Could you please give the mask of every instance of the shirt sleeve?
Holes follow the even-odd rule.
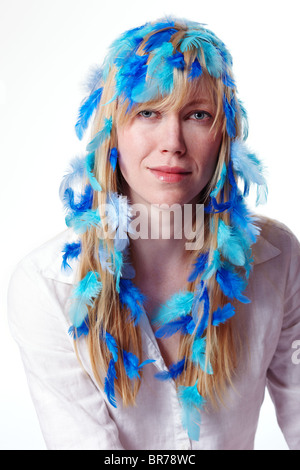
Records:
[[[281,331],[276,351],[269,367],[267,375],[267,384],[270,395],[275,405],[278,423],[291,450],[300,450],[300,362],[296,360],[297,356],[295,346],[300,348],[300,244],[294,235],[291,234],[284,249],[290,258],[288,274],[285,291],[284,314]]]
[[[110,450],[123,449],[119,439],[118,428],[110,416],[103,394],[80,364],[74,350],[73,340],[68,335],[68,322],[63,313],[63,307],[51,284],[38,271],[29,258],[18,265],[11,279],[8,294],[8,313],[10,326],[12,334],[19,346],[31,394],[48,450]],[[70,287],[57,282],[56,289]]]

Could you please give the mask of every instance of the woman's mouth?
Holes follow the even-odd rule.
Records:
[[[191,171],[189,171],[183,168],[174,166],[174,167],[165,166],[161,166],[159,167],[149,168],[149,169],[154,176],[161,181],[169,183],[176,183],[181,181],[191,174]]]

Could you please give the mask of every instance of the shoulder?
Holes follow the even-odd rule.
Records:
[[[279,257],[281,261],[289,261],[293,255],[300,256],[300,243],[296,236],[284,223],[266,216],[258,215],[256,218],[255,225],[259,228],[260,232],[256,242],[253,247],[254,264],[258,264],[272,258]]]
[[[28,276],[32,278],[37,278],[53,279],[61,282],[65,282],[69,284],[73,284],[74,271],[65,272],[61,269],[63,258],[62,258],[64,246],[68,243],[72,243],[76,240],[76,236],[72,230],[65,230],[35,249],[24,257],[16,266],[11,277],[11,281],[15,280],[23,276]]]
[[[75,275],[75,269],[69,273],[63,272],[61,268],[62,260],[62,251],[66,243],[71,243],[75,239],[72,231],[66,230],[34,250],[23,258],[16,266],[10,278],[7,297],[8,307],[8,319],[12,332],[16,339],[24,339],[26,334],[28,338],[32,338],[33,332],[37,332],[35,336],[46,337],[45,331],[50,331],[55,321],[64,322],[68,321],[67,316],[67,299],[69,298]]]

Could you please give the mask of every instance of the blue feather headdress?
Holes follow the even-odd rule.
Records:
[[[157,381],[176,380],[184,376],[188,362],[209,375],[213,375],[213,366],[206,354],[206,332],[210,325],[219,328],[234,316],[236,303],[250,303],[245,293],[252,264],[251,247],[259,234],[255,219],[246,206],[245,199],[253,185],[257,187],[257,204],[266,202],[267,186],[263,173],[264,169],[258,158],[244,144],[248,134],[247,115],[242,103],[237,97],[237,89],[232,73],[232,58],[222,41],[201,24],[169,18],[135,28],[124,33],[113,42],[102,66],[93,70],[88,79],[88,96],[82,101],[75,128],[78,138],[82,139],[94,114],[114,101],[127,106],[127,112],[140,103],[164,97],[174,91],[174,73],[186,73],[187,81],[200,80],[205,74],[221,84],[224,123],[230,145],[227,157],[220,167],[218,178],[205,205],[205,214],[210,219],[209,230],[215,235],[216,245],[198,255],[187,281],[194,284],[195,288],[177,293],[164,304],[153,321],[157,338],[168,338],[179,332],[193,339],[190,357],[184,357],[164,371],[155,374]],[[118,150],[112,138],[115,123],[112,116],[104,113],[99,129],[87,146],[87,155],[73,160],[68,173],[64,177],[60,187],[60,195],[66,211],[66,223],[78,236],[78,241],[63,246],[62,267],[66,272],[71,269],[70,263],[82,254],[81,236],[90,230],[96,230],[99,235],[99,243],[94,253],[100,268],[114,278],[118,300],[122,308],[127,311],[126,321],[138,327],[145,313],[145,297],[134,284],[135,273],[129,258],[131,209],[124,197],[114,192],[103,192],[104,183],[95,171],[95,163],[99,151],[104,147],[112,178],[117,178],[118,160]],[[74,288],[71,300],[70,316],[72,323],[69,332],[75,339],[89,335],[89,315],[102,291],[101,274],[95,271],[89,271]],[[117,364],[122,363],[128,378],[133,381],[141,379],[140,372],[142,368],[155,361],[148,359],[142,362],[130,351],[123,349],[109,331],[100,330],[100,340],[106,346],[110,358],[104,384],[104,391],[111,406],[117,407],[115,384],[117,380]],[[182,423],[191,439],[198,440],[201,411],[205,405],[205,399],[199,394],[197,380],[193,386],[179,385],[178,395],[182,408]],[[105,221],[113,238],[113,252],[101,236],[104,221],[96,204],[96,193],[103,193],[107,206]],[[210,286],[213,281],[228,301],[214,309],[210,293]],[[113,97],[108,101],[102,103],[107,79],[114,70],[114,87],[109,89]]]

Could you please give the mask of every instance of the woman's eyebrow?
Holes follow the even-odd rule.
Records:
[[[185,104],[183,107],[186,107],[195,105],[212,104],[210,99],[206,98],[198,98],[200,99],[193,100]]]

